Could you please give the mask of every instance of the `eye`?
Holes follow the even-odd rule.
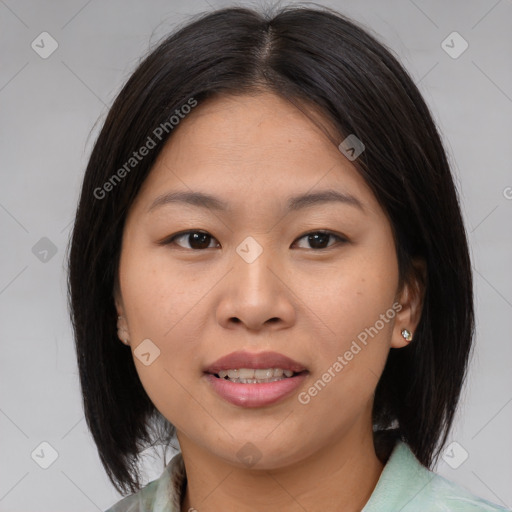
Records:
[[[306,239],[307,243],[311,244],[313,249],[318,250],[324,249],[330,247],[335,244],[324,245],[328,241],[330,237],[337,239],[337,240],[342,243],[349,241],[342,236],[341,236],[329,231],[315,231],[306,234],[299,238],[298,240]],[[305,247],[306,249],[309,247]]]
[[[185,249],[200,250],[209,248],[211,240],[215,240],[214,237],[206,232],[200,231],[185,231],[187,232],[178,233],[160,243],[163,245],[169,245],[175,243],[179,246]],[[183,240],[189,243],[189,247],[183,247],[180,243],[176,243],[177,240]]]

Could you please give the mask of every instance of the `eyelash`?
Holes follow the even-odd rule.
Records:
[[[175,244],[175,240],[186,236],[192,234],[197,233],[209,236],[211,239],[215,240],[215,238],[206,231],[196,230],[190,230],[188,231],[181,232],[165,239],[158,244],[163,245],[168,245]],[[337,239],[339,243],[346,243],[349,241],[343,236],[328,230],[317,230],[306,233],[300,237],[296,239],[294,243],[297,241],[309,236],[317,234],[328,235]],[[181,249],[195,251],[203,251],[207,249],[211,249],[211,247],[207,247],[203,249],[197,249],[182,247],[178,245]],[[310,249],[316,252],[323,251],[332,247],[337,244],[331,244],[324,248],[318,249]]]

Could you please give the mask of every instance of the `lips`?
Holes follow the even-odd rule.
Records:
[[[245,351],[237,351],[220,358],[202,370],[206,373],[215,375],[220,371],[225,370],[243,368],[256,369],[279,368],[286,370],[290,370],[297,374],[307,370],[305,366],[298,362],[282,354],[275,352],[265,352],[253,353]]]
[[[204,368],[204,380],[212,391],[224,400],[238,407],[253,408],[269,406],[289,398],[304,382],[308,377],[309,372],[304,365],[282,354],[271,352],[252,353],[247,351],[237,351],[221,358]],[[253,379],[240,379],[246,382],[237,382],[220,378],[219,371],[250,369],[258,370],[271,369],[289,370],[293,372],[292,376],[283,376],[279,379],[268,382],[263,381],[257,382],[252,382]]]

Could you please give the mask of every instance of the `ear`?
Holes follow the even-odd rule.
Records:
[[[117,333],[118,337],[124,344],[129,345],[130,343],[130,337],[129,330],[125,314],[124,307],[119,287],[117,281],[114,287],[114,300],[117,313]]]
[[[412,261],[412,268],[397,296],[397,300],[402,307],[396,316],[391,342],[391,348],[402,348],[414,341],[414,336],[421,317],[426,286],[427,278],[427,269],[425,261],[417,258]],[[412,340],[407,340],[402,334],[402,329],[407,329],[412,336]]]

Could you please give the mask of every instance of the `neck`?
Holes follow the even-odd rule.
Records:
[[[274,512],[283,510],[317,512],[336,509],[346,512],[360,512],[369,499],[383,470],[383,465],[375,453],[372,430],[364,431],[355,428],[335,442],[293,465],[268,470],[239,468],[203,450],[185,437],[180,440],[187,476],[187,486],[181,510],[185,512],[196,510],[200,512],[211,512],[221,510],[236,510],[240,512],[251,512],[255,510]]]

